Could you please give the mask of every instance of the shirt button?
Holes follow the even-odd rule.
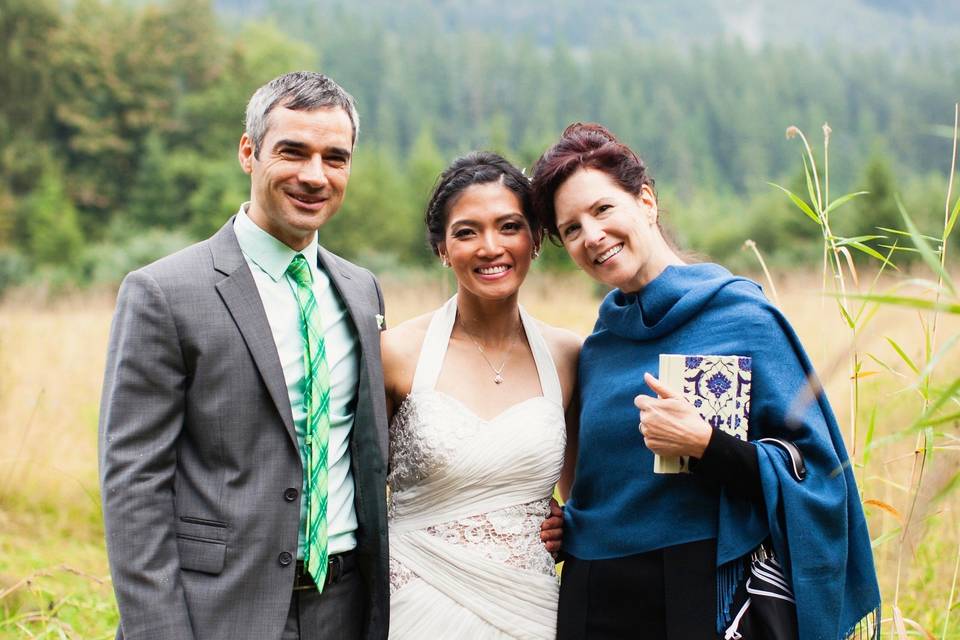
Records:
[[[279,564],[284,567],[289,565],[292,563],[293,557],[291,553],[284,551],[279,554],[278,559]]]
[[[294,488],[287,488],[284,492],[283,496],[286,501],[291,502],[295,501],[298,498],[299,494],[298,490]]]

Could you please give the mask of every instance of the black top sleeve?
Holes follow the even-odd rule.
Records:
[[[741,440],[718,429],[714,429],[702,458],[690,458],[690,468],[693,473],[713,483],[725,486],[732,494],[756,502],[763,502],[759,465],[756,448],[753,444]]]

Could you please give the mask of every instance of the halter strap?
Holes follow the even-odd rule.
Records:
[[[442,367],[453,326],[456,318],[456,295],[435,311],[427,329],[421,349],[412,385],[411,392],[434,390]]]
[[[428,326],[416,367],[411,392],[430,391],[435,388],[440,375],[457,313],[456,295],[435,312]],[[543,396],[562,406],[562,392],[555,364],[551,354],[535,320],[520,305],[520,318],[535,361]]]

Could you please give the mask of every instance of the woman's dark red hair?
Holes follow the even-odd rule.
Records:
[[[628,147],[622,143],[606,128],[596,123],[574,123],[566,128],[559,141],[545,151],[534,166],[532,183],[534,207],[543,226],[552,239],[559,240],[554,203],[555,194],[566,179],[579,169],[586,168],[603,171],[622,188],[633,195],[639,195],[644,184],[653,190],[656,182],[648,172],[645,163]]]

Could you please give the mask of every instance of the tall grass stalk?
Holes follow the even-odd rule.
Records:
[[[16,452],[9,462],[8,470],[3,482],[0,485],[0,504],[7,494],[12,480],[16,477],[15,473],[28,439],[29,434],[45,391],[42,387],[37,395],[28,419],[26,423]]]
[[[775,283],[766,263],[759,250],[755,241],[749,239],[744,242],[744,248],[751,250],[757,259],[763,271],[766,281],[770,285],[771,295],[776,306],[780,307],[781,305],[778,292]]]
[[[896,636],[905,639],[908,627],[933,638],[919,623],[902,615],[901,585],[913,530],[927,518],[923,516],[931,499],[925,491],[924,480],[934,450],[953,450],[957,442],[948,442],[938,446],[938,427],[960,421],[960,377],[941,388],[934,385],[934,374],[948,352],[958,343],[959,334],[938,347],[937,329],[941,314],[960,315],[956,289],[947,271],[946,248],[960,209],[960,200],[951,208],[956,170],[960,106],[955,106],[952,152],[942,230],[939,237],[923,235],[898,199],[905,230],[887,229],[882,231],[909,238],[916,249],[900,249],[895,241],[885,257],[867,243],[887,236],[870,234],[852,237],[839,237],[831,231],[830,213],[864,192],[853,192],[831,201],[829,193],[829,146],[831,129],[823,124],[824,144],[822,185],[813,150],[802,130],[794,126],[787,128],[787,139],[799,137],[803,145],[802,157],[808,201],[780,185],[772,184],[785,193],[799,210],[820,226],[823,242],[822,294],[836,299],[839,312],[849,331],[849,432],[850,462],[855,469],[866,466],[871,450],[881,444],[874,436],[877,407],[872,409],[863,454],[864,464],[857,465],[858,426],[860,411],[860,379],[874,373],[863,370],[864,361],[856,340],[881,304],[912,308],[920,314],[924,360],[917,364],[893,338],[886,337],[889,344],[914,375],[913,382],[907,389],[914,389],[921,395],[919,414],[909,426],[881,439],[888,441],[914,434],[916,443],[912,452],[909,479],[905,487],[909,506],[904,517],[893,505],[872,498],[863,500],[866,506],[875,506],[895,516],[899,523],[896,565],[890,619]],[[877,279],[862,293],[850,248],[880,261],[879,274],[888,266],[896,267],[891,258],[899,249],[919,256],[936,277],[934,282],[909,278],[898,284],[895,292],[876,293]],[[960,562],[959,546],[944,616],[943,637],[947,637]],[[929,495],[941,496],[958,484],[955,475]],[[888,371],[903,376],[881,358],[868,353],[868,357]],[[900,287],[923,286],[918,294],[901,294]],[[874,540],[875,549],[893,537],[885,534]]]
[[[950,172],[948,181],[943,228],[938,249],[939,253],[939,269],[936,269],[937,281],[934,296],[934,307],[930,312],[929,331],[926,337],[926,358],[928,362],[936,349],[936,334],[940,311],[940,306],[945,282],[950,283],[946,270],[947,241],[952,230],[951,209],[952,189],[956,168],[956,161],[960,104],[956,104]],[[923,489],[923,481],[928,459],[932,456],[935,443],[935,433],[931,424],[918,432],[911,474],[911,500],[900,539],[894,599],[895,606],[899,601],[903,560],[907,547],[908,537],[917,512],[918,501]],[[926,369],[920,382],[923,388],[921,404],[924,417],[929,413],[934,372],[933,368]],[[926,241],[922,239],[905,208],[898,202],[904,221],[911,234],[916,234],[914,241],[921,253],[926,253]],[[956,293],[951,284],[950,293]]]
[[[953,185],[956,172],[958,133],[960,129],[960,102],[955,107],[955,113],[950,175],[948,182],[944,213],[944,240],[941,250],[941,268],[945,270],[946,264],[947,241],[952,230],[951,210],[950,205],[952,198]],[[958,546],[950,593],[947,600],[944,623],[941,638],[946,639],[949,627],[949,623],[960,565],[960,543]]]
[[[951,586],[945,609],[945,615],[941,639],[946,640],[949,627],[949,623],[951,615],[952,606],[955,593],[958,576],[960,572],[960,543],[958,543],[954,569],[951,582]]]
[[[813,150],[802,130],[795,126],[787,127],[786,134],[788,139],[799,137],[803,145],[803,156],[804,175],[810,203],[781,185],[772,184],[786,193],[794,204],[821,228],[823,257],[822,263],[821,306],[830,294],[836,294],[839,310],[849,331],[849,359],[848,370],[850,382],[848,387],[849,397],[849,436],[851,464],[855,463],[858,439],[857,435],[859,400],[859,382],[861,370],[860,354],[857,345],[857,336],[861,325],[857,322],[862,318],[865,325],[871,316],[863,317],[864,304],[855,316],[850,314],[845,266],[856,285],[859,279],[847,246],[851,246],[873,257],[884,259],[865,243],[875,237],[841,238],[834,235],[830,226],[830,213],[865,192],[856,192],[844,195],[835,201],[829,200],[829,145],[831,129],[826,122],[823,126],[824,146],[822,187]],[[832,274],[833,286],[829,286],[828,274]]]

